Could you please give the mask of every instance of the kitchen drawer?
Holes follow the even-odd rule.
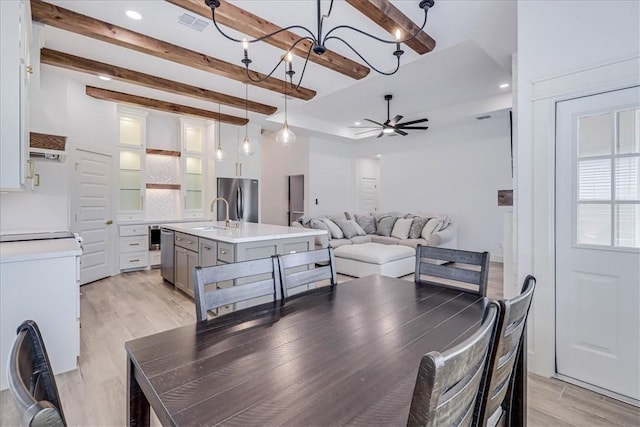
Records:
[[[283,250],[282,254],[287,254],[301,252],[305,252],[310,250],[309,245],[307,241],[303,241],[305,242],[300,242],[284,243],[282,246],[282,250]]]
[[[218,252],[217,259],[224,262],[229,263],[233,263],[234,261],[233,245],[228,243],[222,242],[218,242]]]
[[[120,238],[120,254],[138,252],[145,250],[146,251],[148,247],[148,236],[127,236]]]
[[[198,253],[199,248],[198,237],[183,233],[175,232],[175,245]]]
[[[141,224],[139,225],[121,225],[119,228],[120,236],[132,236],[141,235],[148,236],[148,225]]]
[[[148,251],[144,251],[142,252],[122,254],[120,256],[120,268],[121,270],[137,268],[146,268],[148,265]]]

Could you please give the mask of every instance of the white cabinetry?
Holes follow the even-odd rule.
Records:
[[[148,240],[148,225],[124,225],[120,227],[120,270],[140,269],[144,269],[148,267],[149,263]]]
[[[29,78],[32,71],[30,60],[31,15],[30,8],[30,2],[26,0],[2,0],[0,4],[0,120],[0,189],[5,190],[21,190],[24,186],[28,171],[27,163],[28,157],[29,131]]]
[[[119,108],[118,112],[119,122],[119,203],[118,216],[119,220],[127,220],[142,219],[144,215],[144,197],[145,187],[144,152],[146,137],[146,113],[123,108]]]
[[[181,118],[181,138],[183,154],[182,158],[183,182],[183,218],[200,218],[204,217],[204,189],[206,173],[206,164],[205,160],[206,148],[204,135],[205,133],[205,122],[189,119]]]

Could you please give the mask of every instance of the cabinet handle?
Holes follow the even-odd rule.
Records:
[[[129,246],[139,246],[139,243],[130,243]]]
[[[26,70],[28,72],[26,73],[33,74],[33,66],[29,65],[30,66],[26,66]]]
[[[176,237],[177,242],[178,241],[182,241],[182,238],[178,237]]]
[[[228,253],[224,250],[220,250],[220,253],[222,254],[226,254]]]
[[[202,247],[206,250],[211,250],[211,247],[205,246]]]
[[[133,259],[129,261],[131,263],[136,262],[140,262],[140,259]]]
[[[191,241],[187,241],[187,244],[191,244],[194,242]]]
[[[105,224],[107,225],[111,225],[113,224],[113,220],[107,220]]]

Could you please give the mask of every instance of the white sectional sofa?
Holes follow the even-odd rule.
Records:
[[[293,222],[292,226],[323,229],[328,231],[327,235],[316,237],[316,248],[322,248],[331,247],[336,248],[345,245],[368,243],[372,242],[388,245],[404,245],[415,249],[417,244],[457,249],[457,225],[447,215],[437,214],[417,214],[398,212],[374,213],[354,213],[346,212],[342,214],[310,217],[304,216]],[[353,220],[359,227],[354,235],[348,224],[353,225]]]

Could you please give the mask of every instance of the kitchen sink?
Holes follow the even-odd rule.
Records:
[[[207,226],[203,226],[193,227],[190,229],[194,230],[203,231],[209,231],[224,230],[227,228],[216,226],[211,225]]]

